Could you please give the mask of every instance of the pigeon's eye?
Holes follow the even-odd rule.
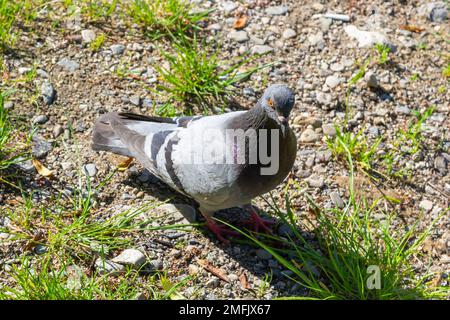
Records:
[[[267,101],[270,107],[273,107],[274,105],[274,103],[272,99],[270,97]]]

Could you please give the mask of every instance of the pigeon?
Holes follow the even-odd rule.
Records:
[[[199,210],[205,219],[207,228],[221,241],[228,242],[226,237],[237,235],[236,232],[217,222],[213,217],[214,212],[233,207],[242,207],[250,213],[250,217],[245,223],[251,224],[255,231],[270,232],[269,226],[274,222],[260,217],[251,204],[252,199],[276,188],[287,176],[291,170],[295,160],[297,149],[297,142],[295,136],[288,123],[289,115],[295,103],[295,94],[284,84],[276,84],[268,87],[254,107],[246,111],[235,111],[217,115],[201,116],[184,116],[173,118],[141,115],[130,113],[107,113],[100,116],[94,124],[92,149],[106,151],[134,158],[154,175],[176,191],[193,199],[199,204]]]

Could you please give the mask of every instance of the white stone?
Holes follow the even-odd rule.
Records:
[[[344,207],[344,203],[339,193],[340,192],[334,191],[330,193],[330,198],[334,205],[337,207],[342,209]]]
[[[164,204],[159,207],[160,210],[169,215],[175,219],[175,222],[182,224],[187,224],[194,223],[196,220],[196,210],[192,206],[184,204]]]
[[[255,54],[261,55],[269,53],[274,51],[275,50],[271,47],[267,45],[256,45],[252,47],[251,50],[252,53]]]
[[[349,25],[344,27],[344,31],[346,32],[348,36],[357,40],[359,47],[371,47],[377,44],[383,44],[389,46],[392,50],[396,47],[389,40],[387,36],[379,32],[375,31],[364,31],[359,29],[353,25]]]
[[[233,31],[228,34],[228,38],[240,43],[248,41],[249,39],[247,32],[242,30],[240,31]]]
[[[81,34],[83,42],[89,43],[95,40],[96,39],[96,35],[94,31],[89,29],[85,30],[82,30]]]
[[[98,170],[97,169],[96,165],[92,163],[91,163],[84,165],[84,170],[86,174],[90,177],[94,177],[97,173]]]
[[[22,75],[27,73],[31,71],[32,69],[28,67],[19,67],[18,70],[19,74]]]
[[[306,128],[302,133],[300,137],[300,142],[311,143],[315,142],[319,140],[320,140],[320,135],[318,134],[312,129]]]
[[[110,275],[114,275],[121,274],[125,272],[125,269],[123,265],[106,260],[101,260],[103,259],[99,258],[95,261],[95,266],[100,275],[108,274]]]
[[[327,13],[323,15],[325,16],[323,17],[328,18],[333,20],[337,20],[346,22],[350,21],[350,17],[349,16],[344,14]]]
[[[364,78],[368,87],[371,88],[377,88],[379,87],[379,83],[377,78],[375,74],[371,71],[367,71],[364,77]]]
[[[121,44],[115,44],[110,46],[110,50],[112,51],[113,55],[119,55],[123,54],[124,50],[125,50],[125,46]]]
[[[333,124],[324,124],[322,127],[323,134],[329,136],[335,136],[336,134],[336,130]]]
[[[117,263],[123,265],[130,265],[134,267],[139,267],[143,265],[145,263],[146,259],[145,255],[140,251],[135,249],[127,249],[123,251],[119,254],[119,255],[111,260],[112,262]]]
[[[288,12],[289,11],[289,7],[285,6],[271,6],[265,9],[266,13],[270,15],[282,15]]]
[[[336,72],[340,72],[344,70],[344,66],[340,63],[332,63],[330,66],[330,68],[331,70]]]
[[[297,34],[295,30],[289,28],[285,30],[284,30],[282,35],[284,39],[288,39],[296,37]]]
[[[429,212],[431,211],[433,207],[433,203],[429,200],[425,199],[419,203],[419,208],[428,213]]]
[[[230,13],[237,9],[238,8],[238,4],[236,2],[230,1],[226,1],[222,3],[221,2],[221,7],[226,13]]]
[[[326,86],[327,86],[332,89],[339,85],[341,82],[341,78],[338,77],[334,75],[332,75],[327,77],[325,82]]]
[[[320,30],[318,33],[314,34],[308,36],[308,40],[311,45],[316,45],[322,42],[323,42],[323,34]]]

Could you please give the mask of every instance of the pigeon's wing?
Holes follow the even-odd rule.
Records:
[[[93,149],[109,151],[127,156],[136,158],[143,166],[156,176],[177,190],[183,192],[177,185],[176,177],[172,173],[171,147],[177,136],[177,131],[184,129],[192,122],[201,117],[185,117],[173,118],[151,117],[129,113],[108,113],[99,118],[94,126],[93,139]]]

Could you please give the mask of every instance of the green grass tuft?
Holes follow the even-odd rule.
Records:
[[[17,136],[7,110],[5,109],[4,104],[5,97],[8,96],[4,93],[0,92],[0,180],[1,178],[1,172],[7,169],[14,164],[15,164],[27,159],[23,156],[25,156],[25,152],[23,149],[24,145],[21,144]]]
[[[233,85],[237,84],[247,78],[255,72],[270,65],[266,64],[262,66],[252,67],[245,71],[239,69],[256,58],[256,56],[242,58],[236,62],[224,67],[221,65],[219,56],[220,48],[214,49],[209,45],[204,42],[197,41],[195,34],[192,41],[186,38],[180,41],[173,38],[172,46],[174,54],[162,51],[161,52],[169,64],[168,69],[158,65],[154,66],[159,74],[161,84],[156,89],[170,95],[170,100],[184,103],[189,107],[196,105],[204,110],[211,109],[223,106],[234,93]]]
[[[381,141],[380,137],[374,142],[369,142],[361,130],[358,134],[341,130],[338,126],[335,126],[336,134],[335,138],[327,138],[327,146],[332,152],[335,158],[346,163],[347,157],[347,152],[349,152],[354,160],[353,163],[357,165],[357,167],[367,172],[373,168],[373,163],[376,159],[376,152]]]
[[[0,0],[0,51],[2,51],[12,46],[13,46],[15,40],[17,35],[12,30],[13,25],[16,19],[16,16],[21,9],[22,6],[20,2],[17,2],[9,0]]]
[[[396,224],[397,213],[393,211],[386,211],[381,198],[369,204],[363,197],[357,197],[353,185],[353,173],[351,169],[349,192],[350,196],[344,208],[320,209],[307,194],[310,210],[315,217],[299,219],[291,204],[290,192],[301,192],[299,185],[287,185],[285,200],[285,210],[281,209],[274,199],[269,204],[271,214],[278,216],[281,221],[291,227],[291,236],[264,235],[244,232],[230,225],[229,226],[244,235],[253,243],[269,252],[290,274],[285,274],[286,277],[308,290],[308,295],[299,297],[285,297],[289,299],[339,299],[366,300],[379,299],[383,300],[394,299],[445,299],[449,297],[450,287],[433,283],[435,274],[429,273],[418,277],[412,264],[415,259],[421,258],[421,245],[430,234],[437,221],[446,213],[444,212],[425,230],[418,230],[418,222],[403,229]],[[375,214],[382,215],[384,219],[374,219]]]
[[[378,59],[378,64],[382,65],[388,62],[389,60],[389,54],[391,51],[390,47],[386,45],[382,44],[376,44],[375,46],[378,53],[379,54]]]
[[[128,15],[134,18],[134,21],[140,25],[144,26],[146,34],[153,39],[157,39],[168,36],[173,35],[177,37],[185,35],[199,29],[198,23],[206,19],[210,11],[200,12],[195,12],[192,4],[184,0],[133,0],[127,9]]]

